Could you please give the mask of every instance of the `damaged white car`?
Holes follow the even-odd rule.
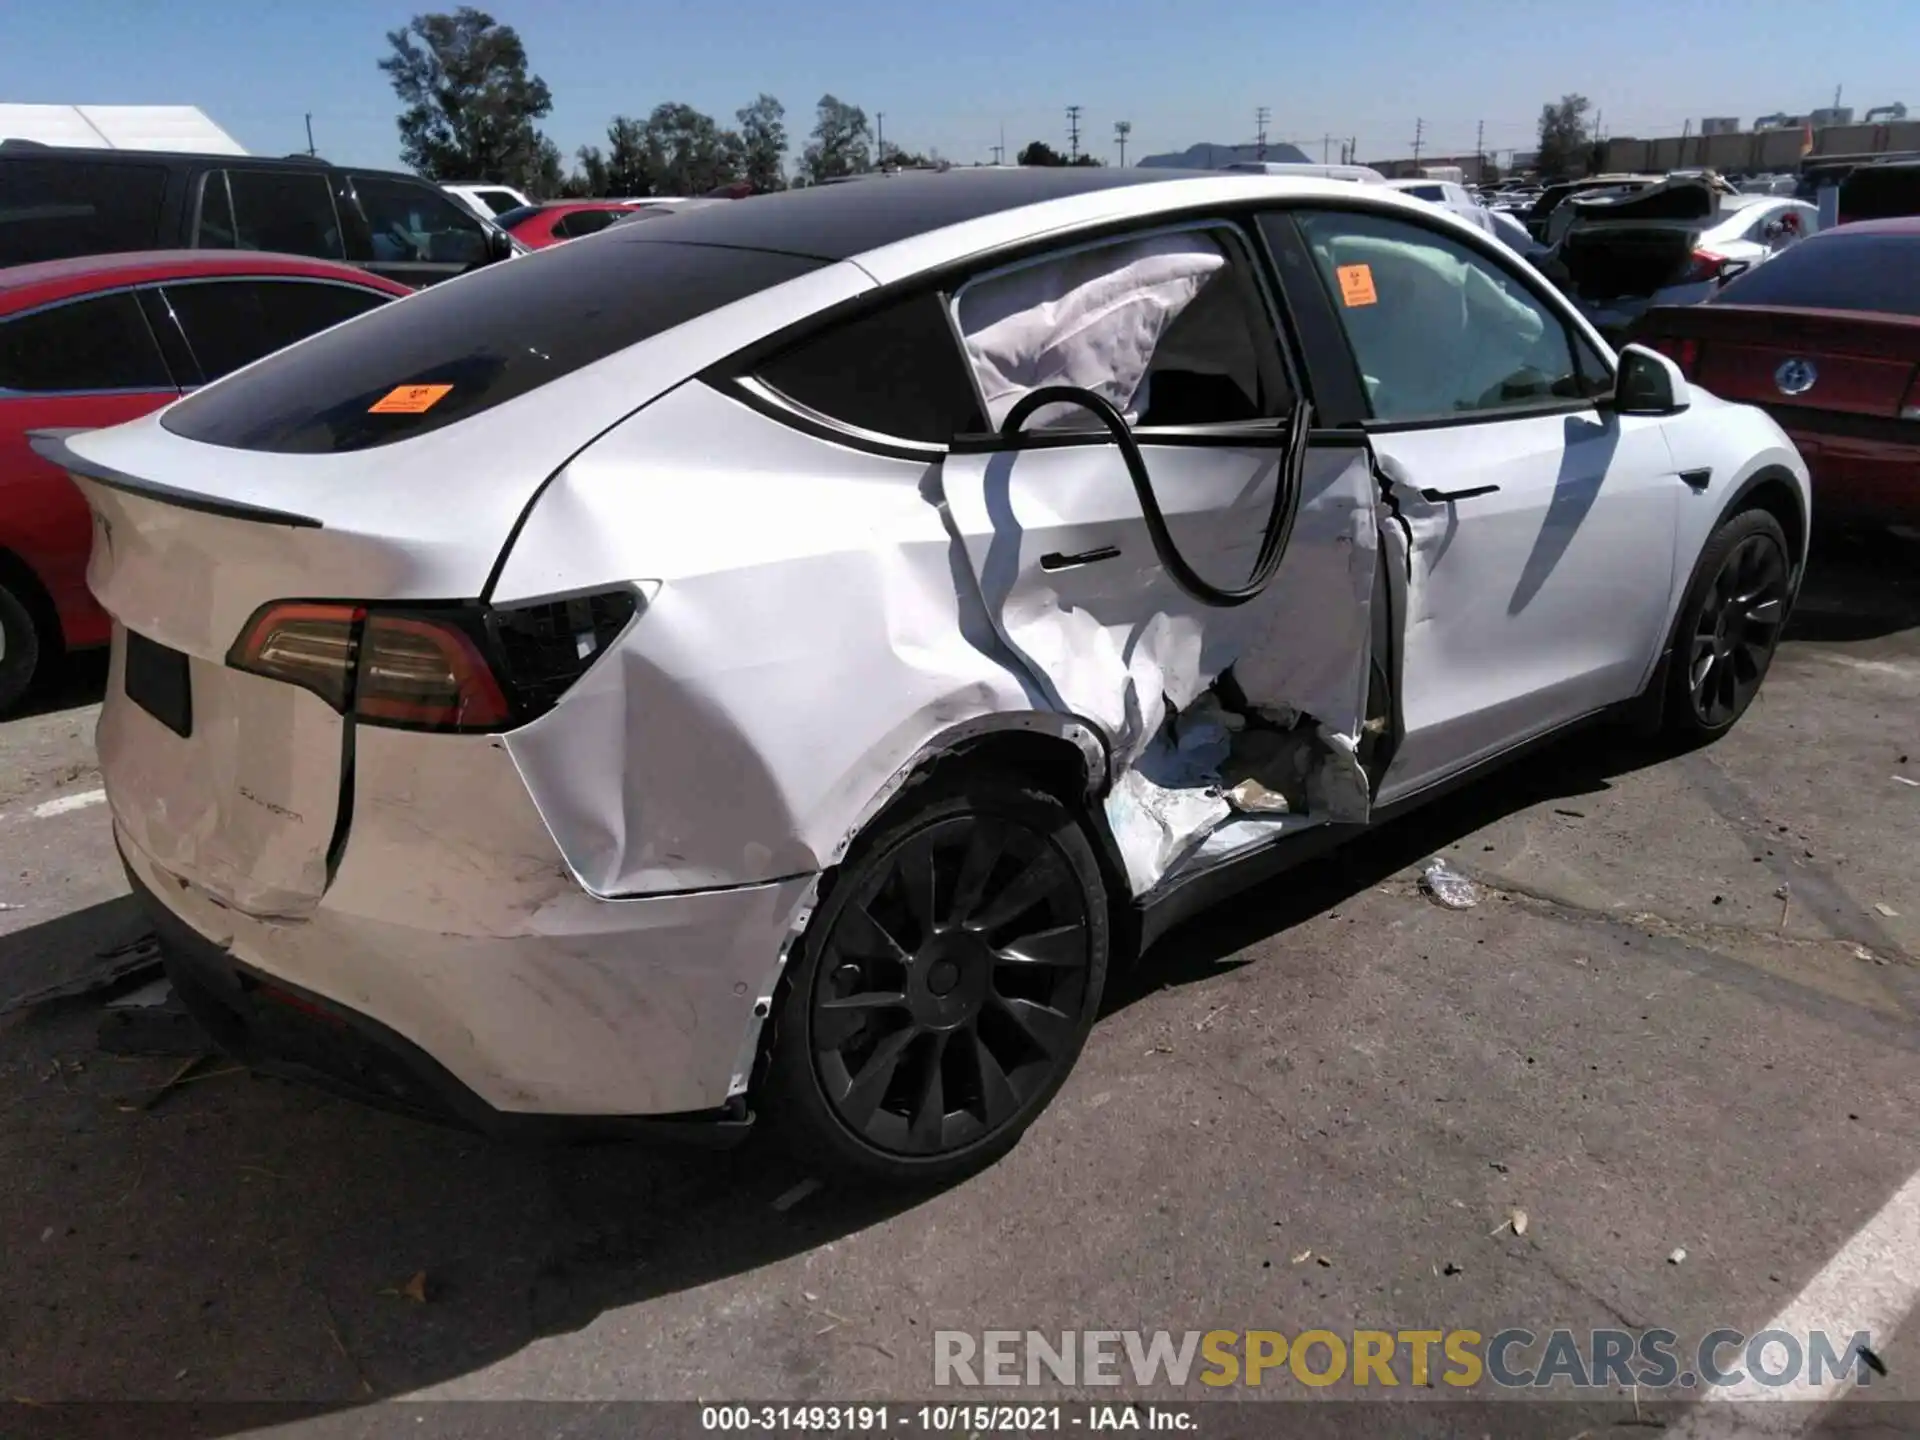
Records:
[[[90,584],[117,622],[99,745],[118,846],[163,939],[173,981],[218,1041],[255,1066],[492,1130],[742,1132],[758,1113],[825,1166],[893,1180],[954,1175],[1005,1151],[1060,1087],[1092,1027],[1109,974],[1169,923],[1568,725],[1628,708],[1696,739],[1731,727],[1759,688],[1800,579],[1810,510],[1805,466],[1764,413],[1715,401],[1652,351],[1613,352],[1507,248],[1433,208],[1377,188],[1298,179],[1038,169],[933,174],[769,196],[626,227],[462,278],[308,340],[129,426],[36,440],[74,475],[98,518]]]

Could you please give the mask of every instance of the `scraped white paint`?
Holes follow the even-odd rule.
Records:
[[[103,803],[107,797],[103,788],[57,798],[35,806],[30,813],[35,818],[47,818],[91,807]]]
[[[1804,1346],[1810,1333],[1824,1332],[1837,1353],[1843,1353],[1847,1338],[1864,1330],[1874,1351],[1882,1353],[1920,1298],[1920,1175],[1918,1171],[1867,1221],[1797,1295],[1756,1334],[1775,1329],[1793,1336]],[[1811,1382],[1804,1364],[1793,1382],[1770,1387],[1748,1376],[1741,1384],[1714,1390],[1668,1434],[1678,1440],[1731,1440],[1735,1437],[1795,1435],[1809,1429],[1820,1417],[1820,1405],[1841,1399],[1855,1384],[1855,1366],[1839,1376],[1823,1374],[1820,1384]],[[1768,1367],[1783,1370],[1785,1356],[1777,1345],[1767,1346]],[[1722,1409],[1733,1402],[1738,1410]]]

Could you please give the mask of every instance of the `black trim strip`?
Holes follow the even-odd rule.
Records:
[[[237,520],[297,528],[324,529],[319,519],[194,492],[121,472],[78,455],[67,443],[68,437],[89,432],[86,427],[59,429],[40,429],[27,432],[29,443],[34,452],[62,469],[107,487],[189,510]]]

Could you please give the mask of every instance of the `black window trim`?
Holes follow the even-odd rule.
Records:
[[[1467,227],[1460,231],[1433,223],[1428,216],[1409,213],[1395,206],[1369,203],[1371,198],[1363,195],[1269,205],[1268,213],[1294,218],[1309,213],[1361,214],[1396,221],[1473,251],[1512,280],[1559,320],[1571,359],[1579,369],[1577,343],[1583,339],[1604,368],[1608,391],[1617,380],[1617,357],[1610,358],[1610,346],[1585,336],[1575,321],[1584,318],[1537,273],[1524,273],[1531,267],[1496,239]],[[1601,407],[1603,396],[1551,400],[1484,411],[1456,412],[1389,420],[1363,415],[1357,425],[1366,434],[1389,434],[1449,427],[1504,423],[1512,420],[1575,414]],[[1366,399],[1357,358],[1342,326],[1337,331],[1364,404]],[[1316,269],[1313,279],[1330,310],[1332,302]]]
[[[167,360],[165,348],[152,330],[152,324],[138,298],[141,291],[157,287],[158,281],[142,281],[66,296],[0,317],[0,326],[83,303],[116,295],[129,295],[153,346],[163,370],[173,383],[164,386],[100,387],[60,390],[22,390],[0,385],[0,400],[28,399],[41,400],[107,396],[163,394],[170,390],[177,394],[184,393],[181,381]]]

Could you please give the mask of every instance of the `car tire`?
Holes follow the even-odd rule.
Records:
[[[1729,518],[1711,535],[1697,562],[1673,632],[1665,719],[1669,736],[1679,743],[1705,743],[1725,734],[1741,718],[1759,690],[1776,651],[1792,597],[1792,565],[1788,541],[1778,519],[1764,510],[1748,509]]]
[[[1061,799],[1014,779],[974,774],[930,779],[908,791],[853,844],[812,915],[777,1003],[759,1102],[770,1129],[801,1162],[845,1180],[888,1185],[943,1184],[980,1169],[1010,1151],[1069,1075],[1098,1014],[1110,957],[1111,929],[1103,872],[1085,828]]]
[[[39,667],[42,653],[40,638],[31,610],[12,590],[0,584],[0,714],[10,710],[29,692]]]

